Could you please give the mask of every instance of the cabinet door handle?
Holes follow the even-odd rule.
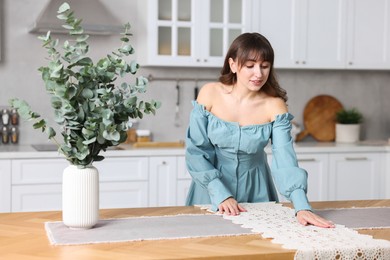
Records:
[[[166,161],[162,161],[162,165],[166,165],[168,163]]]
[[[366,157],[346,157],[345,159],[348,161],[357,161],[360,160],[358,161],[368,160],[368,158]]]
[[[315,158],[304,158],[302,159],[298,159],[298,162],[311,162],[316,161]]]

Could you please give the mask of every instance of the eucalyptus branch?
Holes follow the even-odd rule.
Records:
[[[12,106],[16,108],[21,115],[28,119],[38,120],[33,124],[34,128],[40,128],[58,145],[68,161],[83,168],[93,162],[105,159],[98,153],[108,147],[117,145],[126,140],[127,136],[127,121],[131,118],[143,118],[143,113],[153,113],[161,106],[160,102],[154,100],[147,102],[137,99],[138,95],[146,91],[147,79],[141,76],[135,79],[135,84],[125,83],[117,84],[116,80],[123,77],[127,74],[135,74],[140,66],[134,61],[128,62],[123,58],[134,53],[134,48],[129,44],[130,28],[130,23],[124,24],[124,32],[120,35],[121,46],[115,51],[94,63],[90,57],[86,56],[89,50],[88,37],[81,26],[81,19],[76,19],[68,4],[64,3],[59,8],[57,17],[64,22],[63,27],[67,29],[72,40],[68,40],[63,43],[62,53],[56,49],[60,41],[51,39],[50,31],[44,36],[37,37],[43,42],[43,46],[47,51],[49,63],[39,68],[48,94],[51,96],[51,105],[54,110],[54,120],[62,127],[63,145],[54,138],[55,132],[52,127],[48,127],[44,119],[39,119],[40,115],[31,111],[27,102],[16,99],[10,101]]]

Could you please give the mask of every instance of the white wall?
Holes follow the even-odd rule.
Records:
[[[277,72],[281,85],[288,91],[290,112],[294,114],[298,123],[302,124],[302,115],[304,107],[308,100],[318,94],[328,94],[337,97],[345,107],[356,107],[363,111],[365,118],[364,129],[364,139],[387,139],[390,135],[390,117],[388,111],[390,111],[390,71],[332,71],[310,70],[282,70]],[[27,29],[33,22],[48,0],[0,0],[2,7],[2,22],[0,74],[0,106],[7,105],[10,97],[18,97],[27,100],[35,110],[45,116],[52,118],[49,100],[37,69],[44,64],[46,53],[36,35],[28,33]],[[176,97],[176,81],[151,81],[146,97],[162,100],[163,105],[156,116],[147,116],[140,124],[140,128],[152,129],[155,140],[163,140],[167,141],[184,139],[185,132],[191,107],[190,102],[193,98],[196,81],[183,81],[179,83],[182,88],[181,97],[180,117],[182,123],[180,127],[174,127],[174,117]],[[130,22],[132,26],[134,35],[134,44],[137,52],[136,37],[143,32],[137,30],[138,15],[136,5],[137,0],[102,0],[123,23]],[[219,73],[218,69],[141,68],[139,75],[147,76],[151,74],[155,77],[170,77],[217,78]],[[117,36],[92,36],[90,42],[91,55],[96,59],[115,49],[118,45],[119,41]],[[21,122],[21,135],[20,142],[26,144],[42,142],[46,141],[46,136],[31,128],[30,123]],[[205,82],[199,81],[199,87]]]

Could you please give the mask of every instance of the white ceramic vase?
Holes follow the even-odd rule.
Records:
[[[84,168],[79,168],[73,165],[69,165],[63,172],[62,197],[62,211],[63,223],[71,229],[88,229],[93,227],[99,220],[99,175],[98,171],[95,167],[91,166]]]
[[[360,139],[360,124],[341,124],[337,123],[336,126],[336,142],[339,143],[355,143],[359,141]]]

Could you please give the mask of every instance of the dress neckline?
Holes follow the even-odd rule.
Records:
[[[229,121],[222,119],[219,117],[215,115],[206,109],[204,105],[200,104],[196,101],[194,101],[195,104],[201,107],[202,110],[216,120],[222,122],[226,124],[229,124],[237,126],[240,128],[248,128],[259,127],[263,127],[268,125],[272,125],[275,121],[276,120],[264,123],[256,124],[241,125],[237,122],[233,121]],[[278,115],[275,117],[277,118],[280,116]]]

